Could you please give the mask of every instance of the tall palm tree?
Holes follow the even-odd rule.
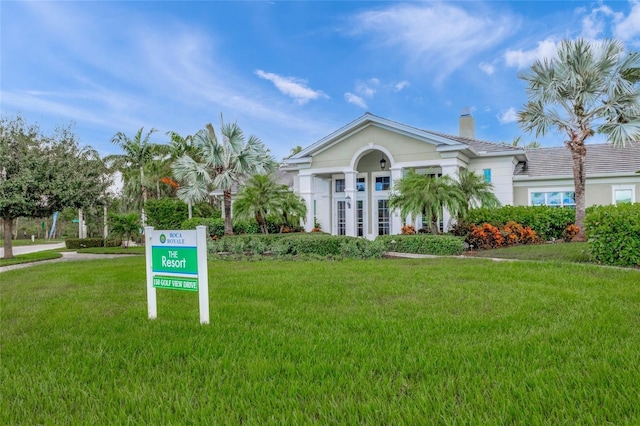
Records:
[[[411,168],[405,176],[394,184],[393,192],[389,199],[389,207],[393,209],[399,209],[404,221],[409,214],[415,217],[422,215],[424,222],[428,223],[432,233],[438,233],[437,220],[442,218],[443,208],[447,208],[453,215],[457,215],[461,205],[464,201],[464,196],[454,180],[448,176],[436,177],[424,174],[418,174]]]
[[[613,145],[622,146],[629,142],[640,140],[640,85],[631,70],[640,68],[640,52],[626,52],[622,42],[611,40],[600,42],[590,42],[581,39],[562,41],[559,46],[557,59],[536,61],[529,70],[519,75],[527,84],[528,101],[523,110],[518,113],[518,122],[527,133],[535,130],[536,136],[546,134],[554,128],[566,135],[565,144],[572,157],[576,210],[576,225],[580,228],[575,240],[585,241],[583,222],[585,216],[586,140],[597,132],[606,134]]]
[[[188,155],[194,158],[197,154],[193,143],[194,139],[192,135],[188,135],[184,137],[174,131],[170,131],[166,133],[170,140],[170,144],[165,149],[165,153],[168,157],[168,161],[172,164],[178,159],[183,156]],[[193,214],[193,204],[207,199],[208,193],[197,189],[198,185],[191,185],[187,182],[183,182],[176,192],[179,199],[188,204],[188,218],[191,219]]]
[[[208,124],[194,136],[193,145],[196,151],[196,155],[192,156],[188,154],[183,155],[173,164],[172,169],[177,179],[187,183],[184,191],[190,191],[196,194],[206,195],[210,189],[220,189],[223,193],[223,197],[225,221],[225,235],[232,235],[233,231],[231,219],[231,201],[232,189],[246,178],[254,174],[265,174],[275,169],[275,163],[269,151],[257,137],[252,135],[246,140],[240,127],[235,123],[224,123],[222,116],[220,126],[221,140],[218,140],[216,133],[212,124]]]
[[[108,156],[105,159],[122,172],[124,180],[131,177],[130,171],[136,170],[139,174],[139,186],[142,204],[142,221],[143,227],[147,225],[144,210],[144,204],[147,200],[147,191],[145,183],[144,170],[145,167],[159,151],[158,145],[154,144],[149,141],[151,136],[157,130],[153,128],[143,137],[143,126],[136,133],[134,137],[130,138],[122,132],[118,132],[112,139],[111,142],[117,145],[123,150],[124,154],[116,154]]]
[[[455,184],[461,192],[463,197],[464,202],[460,206],[458,213],[458,220],[464,219],[467,215],[470,209],[474,207],[481,206],[490,208],[499,207],[500,203],[493,191],[493,184],[487,181],[481,176],[467,169],[461,169],[458,173],[458,178]]]

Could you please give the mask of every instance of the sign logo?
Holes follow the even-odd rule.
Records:
[[[162,235],[161,233],[159,240],[160,238],[160,242],[164,244],[166,241],[166,237],[164,233]]]

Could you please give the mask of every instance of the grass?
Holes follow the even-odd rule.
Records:
[[[489,250],[478,251],[473,254],[477,257],[502,258],[509,259],[547,261],[553,261],[579,263],[587,263],[591,261],[588,251],[588,243],[568,243],[558,242],[560,243],[549,244],[525,245]]]
[[[16,255],[10,259],[6,259],[0,258],[0,267],[13,265],[18,264],[35,262],[47,260],[56,259],[62,257],[62,254],[56,251],[52,250],[48,250],[46,251]]]
[[[481,259],[422,259],[327,262],[285,262],[281,261],[231,262],[209,262],[211,325],[200,326],[196,294],[158,289],[158,320],[147,320],[143,257],[129,257],[110,261],[80,261],[73,264],[56,263],[3,273],[1,283],[0,424],[328,424],[640,424],[640,350],[640,293],[640,272],[585,265],[524,262],[497,263]]]
[[[97,247],[73,250],[79,253],[106,254],[132,254],[145,255],[145,246],[132,246],[127,248],[119,247]]]

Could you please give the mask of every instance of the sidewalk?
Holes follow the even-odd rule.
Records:
[[[24,268],[41,264],[70,261],[83,260],[108,259],[121,258],[124,256],[136,256],[129,254],[92,254],[88,253],[66,252],[62,252],[62,258],[48,260],[42,261],[25,263],[0,267],[0,273],[11,270]]]

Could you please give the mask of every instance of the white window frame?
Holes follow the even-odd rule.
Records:
[[[528,188],[528,206],[533,206],[531,197],[532,193],[536,193],[541,192],[541,193],[560,192],[560,193],[565,192],[574,192],[574,198],[575,196],[575,190],[573,187],[569,187],[565,186],[566,187],[552,187],[532,188]],[[575,207],[575,204],[571,205],[564,206],[564,203],[556,207]],[[549,205],[544,204],[548,207]],[[550,207],[555,207],[554,205]]]
[[[631,202],[634,203],[636,202],[635,189],[636,189],[635,185],[612,185],[612,203],[613,205],[617,205],[616,196],[616,191],[621,190],[631,190]]]

